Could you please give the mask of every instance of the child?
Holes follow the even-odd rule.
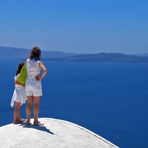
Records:
[[[27,102],[26,113],[27,119],[26,124],[30,124],[30,116],[33,102],[34,104],[34,125],[38,126],[42,124],[38,121],[39,111],[40,102],[40,98],[42,95],[42,86],[41,81],[45,76],[47,74],[47,70],[43,63],[40,60],[41,55],[41,51],[38,47],[34,47],[31,52],[29,59],[27,59],[26,65],[27,71],[26,88]],[[40,75],[40,71],[42,70],[42,72]]]
[[[20,116],[20,108],[22,104],[26,102],[26,98],[25,85],[26,78],[25,78],[26,76],[25,65],[26,64],[22,63],[18,65],[18,67],[15,78],[15,89],[12,97],[11,104],[12,108],[14,105],[14,117],[13,122],[14,124],[18,124],[23,123],[23,121]],[[21,76],[24,75],[23,77]]]

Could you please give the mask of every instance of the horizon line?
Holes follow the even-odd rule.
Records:
[[[68,51],[66,50],[60,50],[62,51],[58,50],[49,50],[40,48],[44,51],[51,52],[58,52],[65,53],[78,54],[76,53],[81,54],[94,54],[105,53],[109,53],[107,54],[111,53],[115,53],[129,55],[141,55],[148,54],[148,51],[147,53],[143,52],[138,53],[140,52],[133,53],[121,52],[116,52],[102,51],[99,52],[95,51],[91,52],[85,51],[87,52],[77,51],[70,51],[70,49]],[[14,47],[10,46],[0,45],[0,49],[1,47],[4,48],[2,47],[7,48],[14,48],[19,49],[30,50],[33,48],[18,47],[12,46]],[[71,49],[71,50],[75,50],[76,49]]]

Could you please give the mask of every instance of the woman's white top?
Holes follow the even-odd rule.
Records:
[[[36,60],[27,59],[26,65],[27,69],[27,75],[26,84],[29,85],[42,85],[40,84],[41,82],[42,81],[37,81],[36,78],[36,76],[40,75],[41,67],[40,69],[39,65],[41,62],[42,61]]]

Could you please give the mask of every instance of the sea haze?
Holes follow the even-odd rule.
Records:
[[[119,53],[98,53],[94,54],[74,53],[70,53],[55,51],[48,51],[42,50],[42,59],[45,61],[50,61],[73,62],[98,62],[115,63],[148,63],[148,57],[146,53],[144,54],[131,55]],[[25,49],[8,47],[4,47],[0,46],[0,51],[1,51],[0,55],[0,59],[18,59],[23,61],[24,60],[29,56],[30,52],[30,50],[29,49]]]
[[[23,60],[27,58],[28,57],[29,57],[31,49],[13,48],[15,47],[4,47],[0,46],[0,59],[16,59]],[[72,53],[68,53],[56,51],[48,51],[42,50],[42,56],[44,60],[50,59],[51,60],[55,60],[60,59],[61,61],[61,59],[77,55],[78,54]]]
[[[43,81],[43,96],[41,100],[40,117],[49,117],[63,119],[76,123],[89,129],[104,137],[105,138],[123,148],[144,148],[148,147],[147,139],[148,135],[148,119],[147,115],[148,111],[148,90],[148,64],[128,63],[110,63],[88,62],[53,62],[43,59],[43,61],[48,69],[48,74]],[[1,68],[0,87],[1,92],[0,95],[0,126],[11,123],[13,119],[13,111],[10,106],[10,102],[14,88],[14,80],[13,80],[17,66],[19,62],[18,57],[11,59],[0,58],[1,63],[0,68]],[[22,117],[25,117],[25,105],[22,106]]]

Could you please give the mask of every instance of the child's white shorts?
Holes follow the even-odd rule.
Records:
[[[11,106],[13,107],[14,106],[14,102],[22,103],[21,104],[21,105],[26,102],[27,99],[26,96],[25,86],[17,85],[15,85],[15,89],[11,100]]]

